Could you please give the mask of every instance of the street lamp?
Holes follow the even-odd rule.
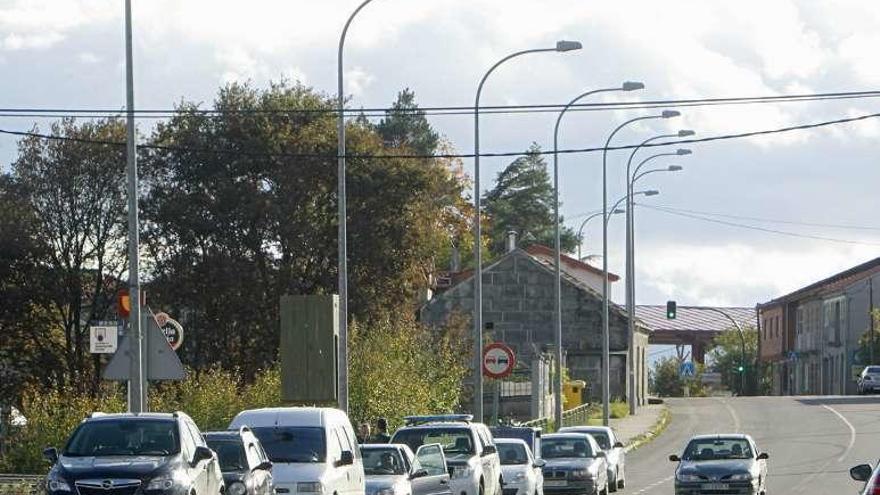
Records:
[[[347,221],[346,170],[346,153],[344,109],[343,64],[343,50],[347,32],[354,18],[371,0],[365,0],[354,10],[345,23],[338,45],[337,76],[338,83],[337,106],[337,131],[338,142],[337,146],[338,174],[338,267],[339,315],[339,338],[337,362],[338,374],[338,396],[339,408],[348,413],[348,302],[347,269]]]
[[[480,101],[482,89],[489,75],[504,62],[519,56],[532,53],[549,52],[567,52],[581,49],[583,45],[579,42],[562,40],[557,42],[554,48],[533,49],[516,52],[509,55],[496,62],[485,74],[480,81],[476,93],[474,108],[474,199],[475,204],[474,221],[475,252],[474,297],[474,407],[473,415],[476,421],[481,422],[483,418],[483,407],[482,350],[482,284],[481,227],[480,216],[481,212],[479,115]]]
[[[732,323],[738,331],[741,343],[740,380],[740,395],[744,395],[745,379],[745,374],[746,354],[745,347],[744,332],[739,322],[726,312],[718,308],[712,307],[695,307],[692,309],[712,311],[722,315]]]
[[[603,424],[608,427],[610,420],[610,339],[609,314],[609,303],[607,222],[603,222],[603,306],[602,317],[603,327],[602,376]],[[680,116],[680,112],[673,110],[664,110],[660,114],[638,117],[625,121],[613,130],[607,139],[603,149],[602,170],[603,194],[603,215],[607,216],[608,209],[607,204],[607,152],[613,137],[626,126],[639,121],[657,119],[666,119]]]
[[[651,169],[640,173],[633,177],[632,184],[633,184],[646,175],[653,173],[666,172],[675,172],[683,170],[683,167],[675,165],[671,165],[665,168],[661,168]]]
[[[626,81],[619,87],[593,90],[580,94],[565,105],[559,113],[554,128],[553,174],[554,180],[554,227],[555,249],[554,257],[555,267],[555,309],[556,317],[555,326],[557,371],[554,384],[555,406],[555,420],[557,425],[561,425],[563,412],[562,397],[562,375],[561,371],[562,355],[562,344],[561,273],[561,246],[560,233],[558,163],[558,141],[559,129],[562,118],[570,108],[575,103],[588,96],[604,92],[627,91],[639,90],[644,88],[644,84],[640,82]]]
[[[580,225],[578,230],[577,237],[579,239],[578,252],[578,261],[582,260],[581,248],[583,243],[582,240],[582,234],[585,227],[588,222],[594,218],[599,216],[603,213],[598,212],[588,216]],[[612,209],[611,214],[621,214],[625,212],[623,208]]]

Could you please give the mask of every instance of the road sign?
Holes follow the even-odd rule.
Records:
[[[178,350],[183,343],[184,331],[182,325],[178,322],[170,317],[167,313],[161,312],[154,315],[154,318],[158,326],[164,334],[169,344],[174,351]]]
[[[116,322],[98,322],[90,327],[90,353],[97,354],[111,354],[116,352],[117,348],[117,344],[118,330]]]
[[[486,345],[483,350],[483,374],[490,378],[503,378],[509,376],[512,372],[516,363],[515,359],[515,355],[512,349],[503,343],[497,342]]]
[[[686,362],[682,362],[679,369],[681,378],[691,378],[695,376],[695,365],[691,360]]]
[[[721,373],[715,372],[710,372],[708,373],[701,373],[701,383],[705,385],[721,385]]]
[[[142,330],[144,334],[146,350],[146,374],[148,380],[177,380],[185,378],[185,371],[181,362],[154,318],[150,317],[150,312],[146,310],[141,312],[142,318]],[[129,380],[131,373],[132,346],[130,336],[124,335],[119,340],[117,351],[105,368],[103,375],[104,379],[124,381]]]

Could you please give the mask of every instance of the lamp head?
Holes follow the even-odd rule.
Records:
[[[621,214],[625,212],[625,210],[621,208],[616,208],[610,213],[615,214]]]
[[[653,196],[658,195],[661,193],[657,190],[646,190],[648,191],[644,191],[644,195],[647,196]]]
[[[574,50],[578,50],[582,48],[581,42],[575,41],[571,41],[561,40],[556,43],[556,51],[561,52],[565,52]]]
[[[629,91],[640,90],[645,88],[644,84],[640,82],[631,81],[627,81],[622,84],[621,91]]]
[[[670,118],[677,117],[681,115],[679,111],[673,110],[665,110],[661,113],[661,117],[665,119]]]
[[[678,165],[670,165],[669,167],[668,165],[667,171],[674,172],[683,170],[683,167]]]
[[[684,155],[688,155],[692,154],[692,150],[683,148],[681,148],[676,150],[676,155],[682,156]]]
[[[695,135],[695,131],[691,130],[682,130],[678,131],[678,137],[686,137],[693,136]]]

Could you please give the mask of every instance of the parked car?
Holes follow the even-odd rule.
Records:
[[[489,429],[483,423],[473,423],[471,415],[440,415],[438,416],[413,416],[405,418],[408,424],[397,431],[392,438],[391,443],[407,444],[413,451],[426,444],[440,443],[450,469],[451,478],[450,483],[453,495],[502,495],[502,473],[496,447]]]
[[[591,435],[596,441],[605,454],[608,467],[609,489],[612,492],[625,488],[625,453],[624,446],[617,438],[615,433],[612,428],[605,426],[577,426],[573,427],[563,427],[558,432],[564,432],[585,433]]]
[[[323,495],[365,495],[365,479],[360,451],[350,420],[343,411],[331,408],[293,407],[247,410],[239,413],[230,424],[229,429],[237,430],[243,426],[248,426],[261,443],[273,465],[273,477],[276,493],[281,494],[289,493]]]
[[[579,433],[557,433],[543,435],[541,457],[546,463],[543,469],[544,483],[544,493],[549,494],[608,495],[608,470],[604,452],[590,435]]]
[[[857,381],[857,389],[859,394],[871,393],[880,390],[880,366],[867,366],[861,372]]]
[[[226,487],[226,495],[274,495],[275,491],[271,472],[272,464],[257,438],[248,427],[242,426],[238,431],[224,431],[204,432],[204,437],[209,447],[217,454]]]
[[[873,468],[868,464],[861,464],[850,469],[850,475],[853,479],[864,483],[858,494],[860,495],[872,495],[876,493],[880,493],[880,469]],[[876,466],[880,468],[880,463]]]
[[[490,431],[494,439],[497,440],[502,438],[519,439],[523,440],[529,448],[533,457],[537,459],[540,455],[540,444],[542,433],[541,428],[535,427],[513,426],[497,426],[495,427],[490,427]]]
[[[675,495],[689,495],[701,493],[733,493],[749,495],[763,495],[766,491],[767,465],[768,453],[759,453],[754,441],[750,436],[742,434],[727,434],[723,435],[707,435],[695,436],[690,440],[681,457],[674,455],[669,456],[670,461],[678,463],[675,473]]]
[[[449,484],[450,478],[442,447],[438,444],[428,444],[421,446],[414,455],[409,446],[398,444],[365,444],[360,446],[366,477],[366,495],[451,495]]]
[[[46,492],[50,495],[127,495],[136,493],[216,495],[225,488],[216,455],[206,444],[194,422],[183,412],[170,413],[110,414],[96,413],[81,422],[73,432],[61,452],[54,448],[47,448],[43,454],[53,465],[46,478]]]
[[[536,460],[525,442],[520,439],[496,438],[495,443],[501,463],[502,475],[504,482],[502,489],[504,495],[543,495],[543,469],[545,462],[541,459]]]

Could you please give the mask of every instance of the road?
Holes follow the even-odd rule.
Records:
[[[759,449],[769,453],[768,495],[825,495],[837,493],[856,493],[861,486],[849,478],[848,468],[864,462],[874,464],[880,456],[880,397],[786,397],[708,398],[675,399],[668,401],[673,419],[665,432],[649,444],[629,454],[627,460],[627,488],[623,493],[636,495],[673,494],[673,464],[666,459],[670,453],[680,454],[688,438],[695,434],[738,432],[747,433],[754,437]]]

